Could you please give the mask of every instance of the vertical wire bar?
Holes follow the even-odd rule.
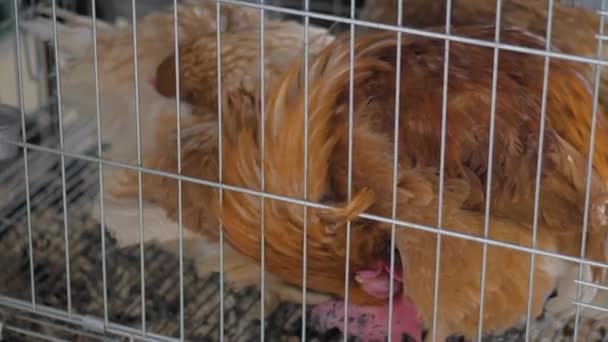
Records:
[[[308,201],[308,159],[309,155],[308,144],[309,126],[308,128],[309,118],[309,86],[308,82],[309,74],[309,32],[310,18],[306,15],[304,18],[304,99],[304,162],[304,177],[303,181],[304,187],[304,200]],[[308,207],[304,205],[303,209],[304,213],[303,220],[303,241],[302,288],[302,314],[301,337],[301,341],[306,341],[306,329],[307,313],[306,309],[307,297],[307,244],[308,222]],[[310,0],[304,0],[304,9],[307,13],[310,9]]]
[[[349,57],[349,91],[348,108],[349,112],[348,119],[348,155],[347,178],[347,201],[350,202],[352,197],[352,186],[353,142],[354,108],[354,50],[355,24],[351,21],[350,26]],[[346,222],[346,230],[345,269],[344,278],[345,283],[344,298],[344,308],[343,337],[344,342],[348,342],[348,317],[349,295],[349,280],[350,276],[349,272],[350,264],[350,252],[351,230],[351,220]],[[350,5],[350,19],[355,20],[355,0],[351,0]]]
[[[533,222],[532,249],[536,250],[537,246],[538,222],[539,215],[540,195],[544,141],[545,123],[547,99],[550,60],[549,55],[544,58],[543,80],[541,100],[541,106],[538,153],[536,169]],[[528,342],[530,339],[530,327],[532,311],[534,280],[535,261],[536,254],[532,252],[530,260],[530,269],[529,278],[528,297],[526,318],[525,341]],[[548,15],[547,22],[545,49],[549,52],[551,47],[553,8],[553,0],[548,0],[548,7],[547,11]]]
[[[595,135],[597,124],[597,119],[599,92],[600,85],[601,67],[596,64],[595,69],[594,90],[593,97],[592,116],[588,157],[586,180],[585,200],[582,237],[581,242],[581,251],[580,256],[582,260],[585,257],[589,215],[591,184],[591,180],[593,169],[593,163],[595,140]],[[601,60],[603,57],[603,39],[599,38],[604,36],[605,32],[605,15],[601,15],[598,41],[597,50],[597,58]],[[578,337],[580,318],[580,309],[581,305],[576,305],[575,316],[574,339],[577,341]],[[580,292],[581,284],[577,282],[576,301],[580,303]],[[579,263],[578,279],[582,279],[583,267],[582,263]],[[606,7],[608,0],[602,0],[602,12]]]
[[[67,306],[67,311],[70,318],[72,314],[72,308],[70,267],[69,244],[68,218],[67,209],[66,177],[65,174],[65,157],[62,153],[60,156],[62,185],[63,207],[64,229],[65,256],[66,272],[66,284]],[[64,152],[63,116],[62,105],[61,84],[59,60],[59,52],[57,28],[56,0],[52,0],[52,18],[54,53],[56,77],[57,97],[59,129],[59,136],[60,150]]]
[[[222,83],[221,74],[222,70],[221,59],[221,3],[216,0],[216,39],[217,71],[217,94],[218,122],[218,181],[221,185],[223,181],[223,145],[222,141],[223,131],[223,126],[222,122],[223,118],[222,111]],[[219,321],[220,337],[220,342],[223,342],[224,338],[224,246],[223,227],[221,221],[218,225],[220,250],[220,295],[220,317]],[[218,188],[219,196],[220,208],[223,206],[223,187]]]
[[[177,139],[177,171],[178,175],[182,176],[182,159],[181,136],[181,123],[180,68],[179,43],[179,36],[178,7],[177,0],[173,0],[174,40],[175,72],[176,96],[176,119],[177,127],[176,131]],[[179,289],[180,293],[179,298],[179,307],[180,341],[184,341],[185,335],[184,312],[184,278],[183,274],[184,270],[183,221],[182,185],[182,180],[178,178],[178,218],[179,240]]]
[[[260,95],[260,147],[260,188],[261,192],[265,192],[265,171],[263,166],[265,158],[265,32],[264,28],[265,14],[263,6],[260,10]],[[260,309],[260,340],[265,341],[265,270],[266,266],[265,247],[265,199],[261,196],[260,225],[260,251],[261,257],[260,280],[261,284]],[[260,4],[264,5],[265,0],[260,0]]]
[[[491,96],[490,123],[488,155],[488,166],[485,199],[486,197],[484,224],[484,238],[487,239],[489,234],[490,213],[491,203],[491,197],[493,162],[493,154],[496,104],[497,82],[499,48],[494,46]],[[478,339],[481,340],[483,335],[483,321],[486,277],[487,265],[487,242],[483,242],[483,247],[480,293],[480,305],[478,331]],[[497,0],[496,5],[496,10],[495,33],[494,41],[497,45],[500,40],[500,30],[502,7],[502,0]]]
[[[24,169],[26,200],[27,223],[28,239],[28,247],[30,274],[30,281],[31,299],[32,307],[36,309],[36,299],[35,278],[32,234],[30,192],[29,171],[28,152],[27,147],[23,147]],[[17,73],[18,97],[19,104],[21,115],[21,120],[22,142],[27,143],[27,136],[25,116],[25,109],[23,83],[23,70],[21,50],[21,41],[19,25],[19,0],[14,0],[15,34],[16,43],[15,47],[16,51]]]
[[[144,235],[143,218],[142,171],[141,173],[142,161],[141,138],[141,122],[140,109],[139,86],[139,74],[138,51],[137,28],[137,17],[136,0],[131,0],[132,14],[132,22],[133,28],[132,32],[134,60],[134,80],[135,100],[137,148],[138,184],[138,214],[139,218],[140,258],[140,275],[141,305],[141,310],[142,334],[146,335],[146,311],[145,266]]]
[[[100,228],[101,242],[102,280],[102,287],[104,319],[104,326],[109,324],[108,304],[107,281],[106,249],[105,230],[104,196],[103,162],[98,162],[99,182]],[[94,64],[96,107],[97,131],[97,142],[98,156],[101,160],[103,156],[102,143],[102,129],[101,116],[100,93],[98,50],[97,28],[96,9],[96,0],[91,0],[92,16],[93,46]]]
[[[439,185],[438,202],[438,213],[437,228],[441,231],[443,223],[443,205],[444,191],[445,159],[447,123],[448,89],[450,50],[450,40],[446,39],[444,43],[444,58],[442,106],[441,144],[440,151]],[[434,288],[432,341],[436,342],[436,338],[438,318],[440,276],[441,249],[442,235],[438,233],[436,244],[435,276],[434,281]],[[446,0],[446,20],[445,33],[449,36],[451,32],[451,16],[452,0]]]
[[[399,139],[401,87],[400,84],[401,78],[402,32],[397,31],[395,82],[395,98],[394,121],[394,133],[393,154],[394,158],[393,162],[392,207],[391,214],[394,221],[397,215],[397,190],[399,179],[398,175],[399,157]],[[394,283],[395,251],[396,225],[392,222],[391,227],[390,260],[389,291],[388,322],[388,332],[387,341],[393,341],[392,336],[393,309],[394,305]],[[397,25],[402,27],[403,15],[403,0],[399,0],[397,6]],[[396,338],[401,341],[401,335]]]

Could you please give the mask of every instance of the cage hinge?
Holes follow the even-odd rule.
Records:
[[[90,331],[99,332],[104,332],[105,330],[105,326],[103,321],[93,317],[87,316],[86,316],[82,318],[81,323],[82,327]]]

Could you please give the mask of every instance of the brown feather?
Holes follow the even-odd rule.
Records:
[[[304,129],[303,66],[296,62],[270,89],[265,115],[265,154],[261,163],[259,121],[255,97],[245,89],[226,100],[223,128],[223,181],[227,184],[299,199],[338,206],[336,210],[309,208],[307,212],[307,284],[310,289],[342,295],[345,263],[345,221],[353,219],[350,262],[352,270],[368,267],[384,255],[389,232],[387,225],[354,218],[363,211],[390,217],[392,193],[392,146],[395,82],[395,61],[397,41],[394,33],[374,33],[355,39],[354,85],[355,89],[353,176],[353,200],[347,201],[345,179],[348,151],[349,37],[341,37],[319,53],[309,70],[309,147],[308,174],[304,172]],[[543,58],[503,51],[499,58],[489,238],[531,248],[532,209],[540,124]],[[479,237],[484,237],[485,182],[487,173],[493,50],[454,42],[450,46],[445,194],[443,202],[444,228]],[[398,219],[430,226],[437,225],[439,162],[444,43],[430,38],[403,36],[402,59],[399,155]],[[559,120],[571,115],[587,123],[592,111],[592,95],[578,65],[553,58],[548,92],[538,239],[537,248],[578,256],[581,232],[585,150],[579,143],[590,135],[580,129],[581,140],[566,133]],[[203,193],[204,186],[192,185],[192,196],[202,208],[221,218],[226,238],[241,252],[259,261],[262,204],[265,223],[266,264],[268,271],[293,284],[301,285],[304,229],[304,210],[300,205],[275,199],[264,199],[238,191],[225,190],[221,207],[215,190]],[[440,304],[441,338],[456,332],[475,337],[479,310],[481,246],[478,242],[446,237],[442,241]],[[488,331],[504,330],[525,316],[528,289],[529,255],[509,249],[489,246],[484,325]],[[418,230],[399,230],[398,246],[402,256],[406,283],[404,288],[428,324],[432,316],[432,284],[434,280],[435,234]],[[213,180],[217,165],[209,162],[217,151],[214,133],[192,135],[201,145],[183,141],[184,146],[195,146],[184,159],[184,173]],[[536,264],[532,314],[539,314],[546,297],[555,285],[560,263],[538,256]],[[588,257],[604,261],[605,223],[591,217]],[[504,42],[543,45],[543,40],[519,29],[511,28],[500,31]],[[485,39],[493,38],[494,28],[483,26],[454,29],[455,33]],[[351,281],[351,301],[361,304],[378,302]],[[606,189],[597,163],[593,181],[594,198],[602,199]],[[162,148],[147,157],[163,170],[168,167]],[[170,209],[170,195],[155,197],[157,204]],[[210,124],[214,118],[200,117],[193,122]],[[194,224],[188,228],[206,234],[206,230]],[[153,192],[161,190],[157,184],[147,183]],[[261,169],[265,174],[264,189],[261,185]],[[304,176],[308,177],[308,189],[304,189]]]

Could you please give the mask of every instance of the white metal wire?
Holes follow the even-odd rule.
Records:
[[[28,149],[23,146],[24,176],[26,204],[27,225],[28,233],[28,252],[30,272],[30,279],[31,301],[32,305],[36,308],[36,291],[35,284],[34,261],[32,238],[31,209],[30,196],[29,164],[28,161]],[[22,142],[26,143],[27,139],[25,112],[24,90],[23,89],[23,70],[21,52],[21,39],[19,27],[19,11],[18,0],[13,1],[15,24],[15,48],[17,68],[17,75],[18,99],[21,115],[21,122]]]
[[[69,342],[66,340],[60,339],[48,336],[38,333],[34,332],[14,326],[7,325],[3,328],[7,331],[10,331],[26,336],[30,338],[34,338],[45,341],[56,342]]]
[[[308,163],[309,151],[308,147],[309,131],[309,32],[310,18],[306,17],[304,19],[304,99],[305,97],[304,106],[304,174],[303,185],[304,191],[303,196],[304,200],[308,200],[308,175],[309,167]],[[306,308],[307,300],[307,274],[308,222],[308,208],[303,206],[303,223],[302,270],[303,274],[302,279],[302,309],[301,340],[306,342],[306,332],[307,312]],[[304,10],[309,12],[310,6],[310,0],[304,0]]]
[[[62,190],[63,202],[64,235],[65,245],[66,282],[66,286],[68,315],[72,313],[71,283],[70,270],[69,236],[68,224],[67,203],[65,168],[65,155],[60,155],[61,167]],[[61,74],[58,62],[59,60],[59,44],[57,32],[57,23],[56,0],[52,0],[53,32],[54,54],[56,63],[55,66],[55,71],[57,98],[57,103],[59,123],[59,147],[62,152],[64,150],[63,115],[61,85]]]
[[[182,175],[182,160],[181,137],[181,111],[180,100],[181,96],[180,85],[179,30],[178,5],[177,0],[174,0],[173,4],[174,42],[175,69],[176,99],[176,111],[177,155],[177,174]],[[181,341],[185,340],[184,294],[184,255],[183,216],[182,181],[177,179],[178,193],[178,218],[179,240],[179,316],[180,324],[179,328]]]
[[[317,209],[338,210],[337,207],[332,206],[268,192],[264,193],[258,191],[222,183],[156,170],[111,160],[107,160],[81,154],[68,152],[34,144],[0,139],[0,141],[17,146],[48,153],[96,163],[101,162],[105,165],[133,171],[140,171],[147,174],[185,181],[222,190],[232,191],[252,196],[256,196]],[[401,228],[408,228],[455,238],[501,248],[553,258],[563,261],[571,262],[608,270],[608,264],[586,259],[582,257],[574,257],[540,249],[535,249],[493,239],[459,233],[449,227],[445,227],[441,230],[434,227],[398,219],[392,219],[377,215],[365,213],[361,213],[356,217],[380,223],[393,224]]]
[[[139,69],[137,25],[137,13],[136,0],[132,0],[131,5],[133,26],[132,31],[133,46],[134,80],[135,108],[136,120],[136,134],[137,156],[137,165],[142,166],[141,130],[141,117],[140,108],[139,85]],[[141,329],[143,334],[146,335],[146,297],[145,274],[145,258],[144,235],[143,213],[142,174],[139,170],[137,173],[138,193],[138,208],[140,251],[140,271],[141,311]]]
[[[488,162],[486,186],[485,203],[484,232],[484,238],[488,237],[489,231],[492,183],[493,157],[494,136],[495,126],[496,101],[499,48],[495,47],[493,53],[493,66],[491,92],[490,125],[489,133],[488,156]],[[483,336],[483,323],[485,294],[485,290],[487,263],[487,252],[488,244],[483,244],[480,295],[480,305],[478,327],[478,334],[477,338],[481,340]],[[502,6],[502,0],[496,0],[496,7],[495,35],[494,40],[497,44],[500,40],[500,29]]]
[[[349,86],[348,109],[348,153],[347,176],[347,201],[350,202],[352,198],[352,177],[353,155],[353,141],[354,119],[354,51],[355,29],[355,23],[350,23],[349,58]],[[344,342],[348,341],[348,310],[349,306],[350,264],[351,220],[346,222],[346,230],[345,267],[344,282],[345,286],[344,293],[344,309],[343,334]],[[355,1],[351,0],[350,13],[350,18],[355,19]]]
[[[446,145],[448,93],[449,66],[450,48],[450,41],[445,39],[444,52],[443,85],[442,104],[442,116],[441,137],[440,158],[438,200],[438,212],[437,229],[442,229],[443,225],[443,202],[445,182],[445,161]],[[442,235],[437,235],[436,246],[434,287],[433,294],[432,340],[435,342],[437,333],[439,298],[439,287],[440,283],[439,279],[441,260],[441,249]],[[446,34],[450,35],[451,23],[451,14],[452,0],[446,0]]]
[[[482,47],[495,48],[507,51],[526,53],[531,55],[546,56],[553,58],[595,65],[607,66],[608,62],[600,59],[584,57],[571,54],[552,51],[548,52],[544,50],[526,47],[510,44],[500,43],[493,41],[487,41],[450,34],[435,32],[403,26],[399,27],[395,25],[382,24],[363,20],[342,17],[314,12],[308,12],[300,10],[269,5],[262,5],[239,0],[214,0],[221,3],[253,8],[263,8],[270,11],[282,14],[286,14],[315,19],[330,21],[367,28],[384,30],[394,32],[400,32],[416,36],[446,40]]]
[[[138,337],[171,341],[176,340],[149,333],[146,328],[146,294],[142,175],[147,174],[176,179],[178,188],[179,267],[179,341],[185,341],[184,245],[182,187],[183,181],[217,189],[221,206],[224,189],[259,197],[261,205],[260,240],[260,281],[261,295],[260,318],[260,341],[266,341],[265,323],[266,309],[265,201],[270,199],[301,205],[304,210],[302,284],[302,307],[301,340],[307,339],[307,240],[309,208],[328,209],[332,207],[308,200],[308,129],[309,101],[308,96],[309,48],[309,27],[311,19],[327,20],[350,25],[349,53],[348,144],[347,199],[352,199],[352,187],[354,108],[354,58],[355,28],[359,26],[394,31],[400,41],[403,34],[407,34],[444,40],[444,71],[442,83],[442,114],[437,227],[432,227],[397,219],[397,201],[400,107],[408,98],[401,98],[401,44],[397,44],[396,52],[392,203],[391,218],[363,213],[358,217],[391,225],[391,234],[389,293],[394,293],[395,237],[397,228],[408,228],[436,234],[435,279],[433,293],[432,340],[436,341],[439,305],[441,245],[443,236],[454,237],[482,244],[483,249],[478,334],[478,339],[482,338],[488,246],[501,247],[530,254],[530,266],[526,320],[525,341],[531,339],[532,299],[536,255],[554,258],[579,264],[579,279],[575,281],[577,286],[574,338],[578,338],[580,308],[588,308],[608,312],[607,308],[581,302],[579,286],[587,286],[602,290],[608,287],[581,281],[583,265],[608,269],[605,263],[585,259],[585,246],[589,213],[591,177],[599,93],[600,68],[608,64],[602,57],[603,26],[608,12],[598,11],[601,16],[600,33],[598,37],[598,54],[595,59],[550,51],[553,19],[553,0],[548,1],[546,40],[545,50],[500,43],[502,0],[496,0],[495,36],[492,42],[451,35],[451,0],[446,0],[445,33],[433,32],[403,26],[404,0],[397,1],[397,25],[378,24],[356,19],[355,1],[351,0],[349,18],[310,11],[310,0],[304,0],[302,10],[267,4],[262,0],[256,3],[237,0],[216,0],[217,103],[219,172],[217,182],[182,175],[179,34],[178,0],[173,0],[173,16],[176,98],[177,144],[177,173],[165,172],[144,167],[142,162],[137,23],[136,0],[131,0],[133,30],[134,74],[137,154],[137,164],[133,165],[104,159],[102,151],[101,115],[97,29],[95,18],[96,0],[91,0],[93,15],[93,46],[96,93],[97,157],[65,150],[60,70],[56,64],[56,79],[59,125],[59,149],[27,142],[23,96],[23,82],[19,29],[16,30],[16,44],[19,97],[21,108],[23,140],[19,141],[2,141],[23,149],[28,227],[31,294],[31,304],[0,296],[0,305],[80,324],[84,317],[73,312],[70,267],[67,189],[71,183],[70,172],[66,170],[65,157],[97,164],[99,172],[103,298],[103,325],[106,331],[133,338]],[[269,193],[265,188],[264,167],[261,168],[261,183],[259,191],[223,184],[222,100],[221,10],[223,4],[244,6],[259,10],[260,18],[260,137],[261,166],[265,156],[264,126],[265,118],[265,12],[275,12],[302,17],[304,22],[304,175],[304,190],[303,199]],[[537,249],[538,219],[550,58],[586,63],[595,66],[595,80],[593,113],[587,172],[585,207],[580,258]],[[527,247],[489,239],[491,194],[498,66],[499,54],[503,50],[530,54],[544,57],[544,67],[534,203],[532,246]],[[448,101],[448,76],[451,42],[464,43],[493,49],[493,68],[491,96],[487,184],[485,200],[484,236],[480,237],[459,233],[443,226],[443,207]],[[103,169],[108,166],[136,171],[138,175],[138,198],[141,301],[141,327],[139,331],[109,321],[104,208],[104,188]],[[34,271],[34,252],[32,244],[31,205],[35,204],[30,197],[28,151],[42,152],[60,157],[64,227],[67,305],[65,312],[37,304]],[[347,221],[346,232],[343,339],[348,340],[349,281],[351,222]],[[220,295],[219,340],[224,341],[224,271],[223,228],[221,222],[218,227],[220,248]],[[56,4],[53,0],[53,37],[55,61],[59,60]],[[7,330],[53,341],[60,340],[11,326],[4,326]],[[392,294],[389,298],[388,319],[388,341],[392,340],[392,328],[394,300]],[[339,1],[333,1],[334,14],[338,12]],[[18,1],[15,0],[15,17],[18,18]]]
[[[265,74],[265,11],[262,7],[259,12],[260,16],[260,91],[260,166],[260,191],[265,192],[265,169],[263,166],[265,162]],[[265,321],[266,277],[265,224],[265,199],[260,197],[260,260],[261,258],[260,277],[260,341],[265,341]],[[260,0],[260,3],[264,4],[264,0]]]
[[[590,132],[587,166],[585,193],[585,200],[583,220],[583,228],[581,242],[581,257],[585,257],[590,205],[591,182],[592,176],[596,129],[597,125],[597,116],[599,101],[599,93],[601,70],[601,66],[595,65],[592,117]],[[575,341],[578,337],[580,320],[580,309],[581,305],[577,305],[575,310],[575,320],[574,335]],[[606,15],[600,11],[600,26],[597,30],[602,37],[605,32],[604,28]],[[603,53],[603,39],[598,39],[596,56],[601,60]],[[577,284],[576,295],[576,301],[580,301],[580,284]],[[579,264],[578,277],[579,281],[582,277],[583,267]],[[602,0],[602,11],[606,8],[607,0]]]
[[[222,93],[222,75],[221,38],[221,4],[218,0],[216,3],[216,27],[217,71],[217,86],[218,130],[218,181],[222,185],[223,173],[223,132]],[[219,236],[220,260],[220,308],[219,317],[220,342],[223,342],[224,338],[224,269],[224,246],[223,227],[221,221],[218,225]],[[223,204],[223,188],[218,188],[219,194],[219,200],[220,208]]]
[[[402,51],[402,32],[397,32],[395,79],[395,94],[394,123],[393,161],[392,186],[392,202],[391,215],[392,219],[396,219],[397,213],[397,198],[398,194],[397,190],[398,186],[399,158],[400,105],[401,95],[401,71],[402,63],[401,59]],[[393,320],[394,292],[395,244],[396,232],[396,228],[395,224],[391,224],[391,235],[389,269],[390,269],[389,280],[389,294],[388,317],[388,325],[387,340],[392,342],[392,324]],[[401,27],[403,19],[403,0],[399,0],[397,6],[397,25]]]
[[[536,168],[533,223],[532,248],[536,250],[537,242],[539,211],[541,181],[543,152],[547,98],[550,56],[544,58],[543,80],[541,100],[541,105],[538,153]],[[530,258],[530,269],[529,278],[528,299],[526,317],[526,323],[525,340],[528,342],[530,338],[530,327],[532,312],[532,304],[534,284],[535,258],[534,253]],[[553,18],[553,0],[549,0],[548,7],[547,27],[545,41],[546,50],[549,51],[551,46],[551,37]]]
[[[105,214],[104,199],[104,188],[103,163],[98,162],[99,182],[99,191],[101,248],[103,297],[104,323],[107,327],[109,323],[108,304],[107,269],[106,260]],[[93,48],[94,60],[95,91],[97,134],[97,149],[99,158],[103,158],[102,139],[101,107],[100,98],[99,66],[96,9],[97,5],[96,0],[91,0],[92,16]]]

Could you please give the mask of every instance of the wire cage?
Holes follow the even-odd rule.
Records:
[[[197,108],[190,103],[160,96],[154,89],[150,74],[164,57],[183,51],[178,45],[206,34],[219,52],[228,24],[241,28],[243,18],[231,18],[221,10],[232,5],[255,10],[269,20],[295,21],[306,28],[305,41],[311,27],[335,36],[372,29],[387,30],[407,35],[437,38],[445,41],[447,57],[451,42],[483,46],[496,51],[531,53],[549,60],[567,60],[596,67],[589,77],[595,105],[601,105],[600,90],[601,67],[607,63],[601,56],[606,5],[603,0],[560,1],[562,6],[573,6],[601,22],[591,39],[598,42],[597,54],[553,51],[549,46],[543,50],[469,38],[409,24],[400,14],[408,5],[408,0],[382,1],[394,5],[395,23],[370,22],[365,16],[380,2],[347,0],[220,0],[180,1],[13,0],[0,2],[0,33],[2,60],[0,96],[0,277],[0,341],[287,341],[298,340],[327,341],[363,338],[346,319],[331,330],[312,318],[311,311],[324,295],[301,286],[278,293],[267,289],[278,280],[267,269],[265,256],[241,271],[243,257],[221,233],[218,241],[203,241],[189,230],[191,222],[184,220],[182,192],[190,184],[246,194],[316,209],[327,209],[327,204],[222,183],[222,179],[206,179],[182,175],[181,141],[174,147],[178,165],[173,172],[146,167],[142,156],[158,127],[146,122],[166,111],[182,121]],[[391,226],[391,234],[402,228],[428,231],[439,237],[479,242],[485,247],[479,266],[486,270],[488,245],[529,253],[532,265],[544,256],[577,264],[563,287],[576,292],[576,297],[566,299],[568,311],[558,314],[546,311],[539,317],[531,317],[533,282],[522,280],[530,291],[520,321],[498,332],[484,330],[483,323],[478,324],[478,340],[608,341],[608,303],[601,303],[608,284],[584,277],[583,265],[606,267],[601,263],[587,260],[584,255],[573,256],[489,239],[490,219],[485,220],[485,237],[445,230],[441,225],[426,226],[397,219],[396,204],[392,204],[393,217],[363,213],[358,216]],[[173,214],[144,198],[143,174],[173,179],[179,195]],[[138,171],[137,196],[129,201],[115,200],[109,191],[120,170]],[[433,316],[424,320],[424,339],[433,340],[438,328],[437,297],[439,282],[434,283]],[[188,29],[181,27],[180,6],[199,3],[214,5],[190,10],[199,21]],[[217,82],[217,103],[222,105],[222,51],[211,62]],[[447,10],[428,21],[461,25],[460,12]],[[427,8],[455,7],[470,0],[428,0]],[[548,10],[547,18],[552,18],[555,4],[550,0],[529,3]],[[589,216],[591,181],[586,181],[585,218]],[[552,25],[583,25],[572,18],[562,17]],[[540,181],[533,190],[535,218],[538,214]],[[484,317],[484,279],[482,275],[479,317]],[[401,340],[396,328],[389,324],[386,332],[393,340]],[[349,181],[351,185],[353,142],[349,138]],[[234,32],[265,31],[263,23]],[[593,142],[597,110],[592,110],[590,135]],[[262,100],[271,80],[261,77]],[[494,9],[504,7],[510,0],[497,0]],[[344,277],[347,300],[349,271],[347,266]],[[301,53],[306,56],[313,45],[308,41]],[[551,80],[543,75],[543,95]],[[490,218],[490,204],[479,210]],[[445,139],[441,139],[441,157],[445,159]],[[268,67],[265,62],[258,65],[262,76]],[[451,111],[445,99],[441,115]],[[591,179],[592,162],[589,157],[587,179]],[[217,116],[230,115],[218,105]],[[495,107],[496,80],[490,106]],[[438,278],[440,261],[431,271]],[[268,106],[274,103],[263,100],[255,105]],[[529,229],[536,237],[537,221]],[[460,340],[459,330],[448,339]],[[229,277],[223,270],[236,266]],[[593,288],[595,299],[584,296]],[[391,264],[398,257],[391,248]],[[349,47],[354,60],[354,38]],[[428,247],[440,250],[440,242]],[[444,77],[444,98],[448,91]],[[437,193],[443,193],[443,180]],[[442,123],[441,135],[447,134]],[[386,303],[393,308],[393,298]]]

